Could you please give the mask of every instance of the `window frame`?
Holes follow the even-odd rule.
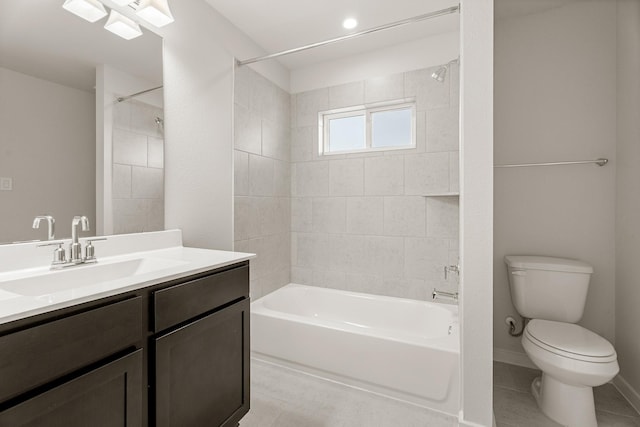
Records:
[[[411,98],[381,103],[369,104],[323,111],[318,113],[319,140],[318,149],[319,156],[325,156],[349,154],[364,153],[397,150],[408,150],[417,148],[416,137],[416,104],[415,99]],[[410,145],[377,147],[372,147],[372,114],[386,111],[405,110],[408,109],[411,111],[411,138]],[[330,130],[329,121],[333,119],[337,119],[364,116],[365,118],[365,147],[361,149],[334,151],[330,151]]]

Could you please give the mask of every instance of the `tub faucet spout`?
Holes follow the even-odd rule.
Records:
[[[451,292],[441,291],[434,288],[432,294],[432,298],[433,300],[440,299],[445,299],[454,301],[458,302],[458,292]]]

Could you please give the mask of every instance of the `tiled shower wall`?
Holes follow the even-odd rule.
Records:
[[[114,107],[112,144],[113,142],[113,234],[131,233],[164,230],[164,144],[163,125],[156,123],[156,118],[163,119],[163,110],[143,102],[133,100],[117,103]]]
[[[291,280],[296,283],[418,299],[429,299],[432,288],[457,290],[457,278],[443,279],[443,266],[458,263],[458,196],[432,196],[458,192],[459,108],[459,68],[454,64],[443,84],[430,77],[435,68],[414,71],[291,95],[291,231]],[[318,112],[343,107],[393,100],[415,97],[417,106],[417,148],[372,153],[323,156],[318,155]]]
[[[256,299],[290,282],[290,117],[289,94],[246,66],[236,69],[234,96],[234,231],[235,251],[257,253],[257,258],[251,261],[250,270],[251,298]]]

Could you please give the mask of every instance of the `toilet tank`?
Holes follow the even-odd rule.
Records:
[[[572,259],[537,256],[505,256],[505,262],[508,268],[508,273],[512,303],[522,317],[573,323],[578,322],[582,317],[587,296],[590,277],[593,272],[593,267],[584,262]]]

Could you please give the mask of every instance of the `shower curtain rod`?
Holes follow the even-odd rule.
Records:
[[[591,164],[595,164],[599,166],[603,166],[607,164],[609,160],[605,158],[594,159],[596,160],[572,161],[553,162],[541,163],[515,164],[494,165],[494,168],[505,168],[524,167],[545,166],[568,165]]]
[[[385,30],[409,24],[454,13],[460,11],[460,5],[432,12],[372,28],[355,33],[315,43],[300,47],[282,51],[275,53],[244,60],[236,60],[236,64],[240,66],[275,58],[311,49],[358,37]]]
[[[122,102],[137,96],[156,90],[163,88],[162,84],[161,86],[156,87],[138,92],[127,96],[117,98],[117,102]]]

